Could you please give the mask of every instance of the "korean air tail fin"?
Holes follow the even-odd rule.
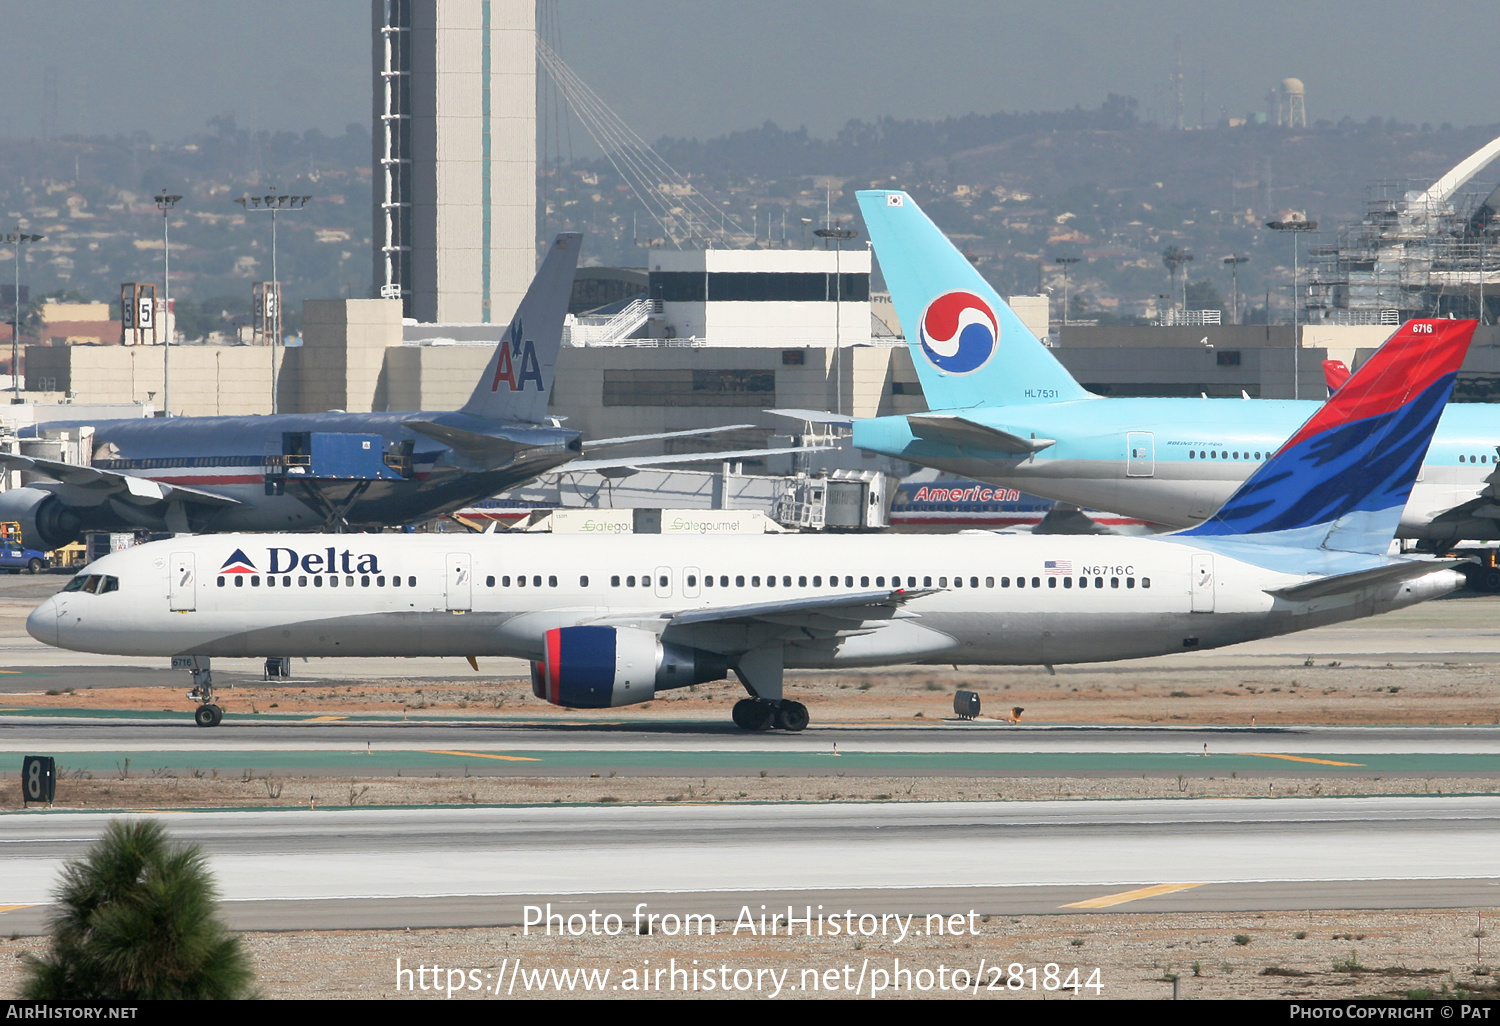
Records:
[[[481,418],[541,423],[545,417],[561,341],[561,337],[581,245],[581,233],[561,233],[555,238],[537,273],[500,340],[472,394],[460,412]]]
[[[1288,546],[1378,555],[1387,551],[1478,323],[1474,320],[1413,320],[1402,326],[1207,522],[1179,533],[1177,537],[1231,537]]]
[[[876,190],[858,192],[858,201],[887,285],[891,293],[930,410],[940,410],[1056,402],[1090,397],[969,262],[904,192]]]

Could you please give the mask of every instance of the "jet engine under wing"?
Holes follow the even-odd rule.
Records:
[[[70,505],[95,506],[109,499],[117,498],[138,506],[186,502],[224,507],[241,505],[239,500],[223,495],[181,485],[160,482],[149,478],[81,465],[18,455],[0,453],[0,467],[43,474],[54,480],[33,482],[31,487],[52,491]]]
[[[998,428],[982,424],[964,417],[948,414],[911,414],[906,418],[913,435],[921,439],[971,449],[981,449],[1003,452],[1019,456],[1031,455],[1056,443],[1054,439],[1026,437]]]
[[[1349,593],[1380,584],[1393,583],[1419,578],[1438,571],[1455,568],[1469,560],[1449,559],[1445,560],[1403,560],[1383,566],[1320,578],[1309,582],[1276,589],[1267,589],[1268,594],[1298,601],[1304,601]]]

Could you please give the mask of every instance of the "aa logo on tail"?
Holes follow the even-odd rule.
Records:
[[[528,381],[534,381],[539,392],[545,391],[533,340],[524,339],[522,322],[519,316],[510,326],[508,344],[502,343],[499,348],[495,374],[491,386],[491,392],[497,392],[501,382],[505,383],[510,391],[524,391]]]
[[[970,374],[987,364],[996,351],[999,337],[998,321],[989,305],[977,295],[964,291],[952,291],[939,296],[930,303],[923,314],[919,328],[921,347],[926,359],[940,370],[950,374]]]

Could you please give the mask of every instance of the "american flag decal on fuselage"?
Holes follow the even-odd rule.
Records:
[[[1071,576],[1073,573],[1073,564],[1069,561],[1048,560],[1044,562],[1044,568],[1047,575],[1052,576]]]

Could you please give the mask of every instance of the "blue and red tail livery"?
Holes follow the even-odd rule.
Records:
[[[1351,552],[1384,553],[1388,548],[1478,322],[1453,320],[1412,320],[1393,336],[1207,521],[1179,536],[1260,536],[1267,540]]]

